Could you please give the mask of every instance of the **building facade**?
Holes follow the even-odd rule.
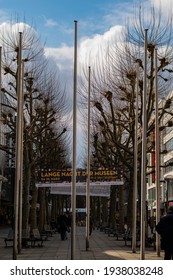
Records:
[[[170,104],[169,111],[172,113],[165,113],[162,121],[160,124],[160,130],[159,134],[160,144],[160,152],[159,150],[160,156],[160,205],[161,215],[164,215],[167,211],[169,206],[173,204],[173,118],[172,114],[173,110],[173,101]],[[148,165],[153,167],[150,168],[151,174],[148,175],[147,182],[147,193],[148,209],[151,216],[155,216],[156,210],[156,187],[155,168],[156,164],[155,153],[155,149],[153,149],[152,153],[148,155]],[[170,99],[171,101],[173,96],[173,92],[171,92],[166,99],[160,101],[159,106],[164,108],[166,100]],[[151,139],[155,141],[155,135],[153,135]]]

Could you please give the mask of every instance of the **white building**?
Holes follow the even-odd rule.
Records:
[[[169,114],[164,114],[164,117],[160,126],[160,183],[160,206],[163,213],[167,211],[168,206],[173,205],[173,115]],[[156,207],[156,197],[155,176],[154,172],[148,176],[147,188],[147,192],[148,208],[151,212],[151,215],[153,215],[155,211]],[[166,100],[171,99],[172,101],[167,109],[169,111],[173,114],[173,92],[171,92],[165,100],[160,100],[159,106],[164,108]],[[155,170],[155,150],[153,150],[153,153],[148,156],[148,162],[151,167],[152,165]]]

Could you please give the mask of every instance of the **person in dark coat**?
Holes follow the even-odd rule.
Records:
[[[61,240],[63,240],[67,239],[67,230],[68,228],[67,223],[67,219],[65,215],[60,215],[57,222],[58,226],[58,232],[59,232],[61,236]]]
[[[164,259],[167,260],[173,260],[173,206],[170,206],[168,212],[168,214],[160,219],[159,223],[156,226],[156,230],[161,237],[161,249],[163,249],[165,254]]]
[[[92,217],[90,217],[89,222],[89,235],[91,236],[93,229],[93,222]]]

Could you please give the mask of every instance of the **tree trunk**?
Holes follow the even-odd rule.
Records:
[[[102,201],[102,206],[101,204],[102,210],[102,223],[107,223],[108,224],[109,211],[108,210],[108,202],[107,198],[103,197],[101,201]]]
[[[124,231],[124,219],[125,215],[124,206],[124,186],[119,186],[119,227],[120,231]]]
[[[44,225],[46,221],[46,207],[45,192],[45,188],[40,188],[40,195],[39,200],[40,204],[39,219],[39,225],[38,223],[39,230],[43,230]]]
[[[32,195],[31,211],[30,215],[31,219],[31,230],[35,228],[37,228],[37,209],[38,193],[38,189],[35,184],[35,180],[34,171],[33,174],[33,180]]]
[[[134,187],[133,183],[134,179],[133,181],[133,175],[131,171],[128,187],[128,198],[127,213],[127,224],[128,228],[132,229],[132,225],[133,213],[133,193]]]
[[[115,229],[116,221],[115,215],[116,211],[116,186],[111,186],[110,201],[110,213],[109,222],[109,226],[114,229]]]
[[[28,230],[29,218],[30,207],[29,200],[29,190],[30,186],[31,170],[29,165],[28,168],[25,168],[25,177],[23,189],[23,210],[22,215],[23,213],[22,218],[22,228],[26,230]]]

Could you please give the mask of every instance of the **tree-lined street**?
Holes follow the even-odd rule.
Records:
[[[103,226],[116,235],[120,235],[131,241],[131,253],[125,254],[126,246],[117,242],[114,249],[113,258],[138,258],[137,250],[140,254],[139,259],[152,258],[160,259],[160,237],[155,231],[155,226],[173,203],[173,92],[172,88],[173,74],[173,14],[164,14],[162,6],[158,7],[151,5],[145,9],[145,5],[138,3],[121,30],[121,35],[118,39],[115,35],[99,48],[81,58],[79,52],[78,32],[81,23],[74,19],[73,66],[73,79],[68,82],[72,88],[67,87],[60,68],[53,59],[45,55],[45,47],[33,27],[24,22],[22,24],[16,20],[12,28],[0,28],[0,84],[1,88],[0,103],[0,154],[1,158],[0,227],[10,226],[13,231],[13,259],[21,259],[23,252],[29,252],[28,243],[33,241],[35,229],[41,234],[45,234],[45,228],[58,231],[58,222],[60,217],[64,216],[70,221],[71,235],[66,243],[66,255],[71,248],[71,259],[79,258],[80,243],[86,241],[86,251],[82,258],[86,257],[88,251],[93,253],[87,257],[99,258],[92,249],[96,250],[97,238],[99,249],[102,243],[110,248],[114,241],[100,230]],[[91,221],[97,229],[89,239]],[[83,135],[82,142],[77,132],[80,126]],[[154,256],[147,249],[151,242]],[[101,259],[107,255],[101,249]],[[83,148],[78,159],[77,154],[81,147]],[[51,239],[56,242],[57,234]],[[117,249],[124,253],[117,255]],[[42,248],[37,248],[40,254]],[[71,240],[71,247],[67,245]],[[73,92],[73,98],[69,95]]]

